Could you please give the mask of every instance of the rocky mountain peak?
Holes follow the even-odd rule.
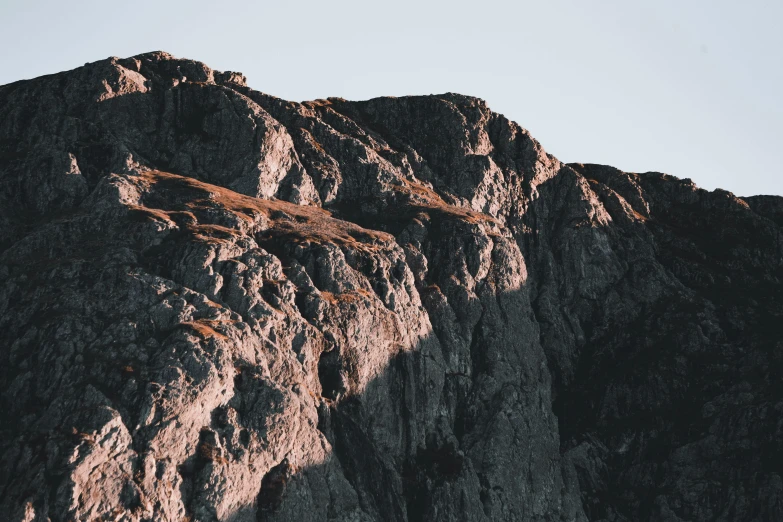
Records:
[[[561,163],[525,130],[476,98],[455,94],[348,101],[337,97],[295,104],[249,88],[242,73],[214,71],[202,63],[155,52],[124,59],[110,58],[70,71],[0,86],[0,511],[13,521],[118,520],[197,520],[486,521],[775,520],[783,517],[781,390],[775,378],[783,369],[779,324],[783,318],[783,199],[770,196],[743,198],[659,173],[628,173],[602,165]]]

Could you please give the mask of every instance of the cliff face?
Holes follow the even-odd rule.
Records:
[[[603,166],[560,163],[518,125],[489,110],[483,101],[455,94],[349,102],[336,98],[298,104],[250,90],[240,74],[216,72],[200,63],[154,52],[127,59],[112,58],[61,74],[0,86],[0,512],[13,521],[120,520],[321,521],[783,520],[783,390],[779,379],[783,372],[783,198],[741,198],[658,173],[632,174]]]

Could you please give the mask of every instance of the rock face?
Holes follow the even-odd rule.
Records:
[[[560,163],[516,124],[493,112],[479,99],[454,94],[349,102],[336,98],[298,104],[248,89],[242,76],[158,52],[125,59],[112,58],[67,72],[0,87],[0,506],[3,520],[378,521],[739,521],[783,519],[783,283],[783,199],[705,192],[689,181],[657,173],[633,174],[602,166]]]

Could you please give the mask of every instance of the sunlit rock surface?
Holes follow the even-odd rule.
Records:
[[[783,519],[783,284],[783,199],[701,191],[692,182],[657,173],[633,174],[602,166],[560,163],[520,126],[491,111],[482,100],[454,94],[350,102],[336,98],[298,104],[250,90],[242,76],[159,52],[92,63],[80,69],[0,87],[0,518],[16,522],[88,520],[163,521],[739,521]]]

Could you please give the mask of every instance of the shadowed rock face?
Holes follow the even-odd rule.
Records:
[[[0,510],[4,520],[379,521],[783,520],[783,385],[783,284],[783,199],[772,197],[740,198],[658,173],[632,174],[597,165],[565,165],[546,153],[522,127],[489,110],[483,101],[455,94],[349,102],[337,99],[294,104],[251,90],[240,73],[219,73],[198,62],[154,52],[127,59],[112,58],[61,74],[0,86]]]

